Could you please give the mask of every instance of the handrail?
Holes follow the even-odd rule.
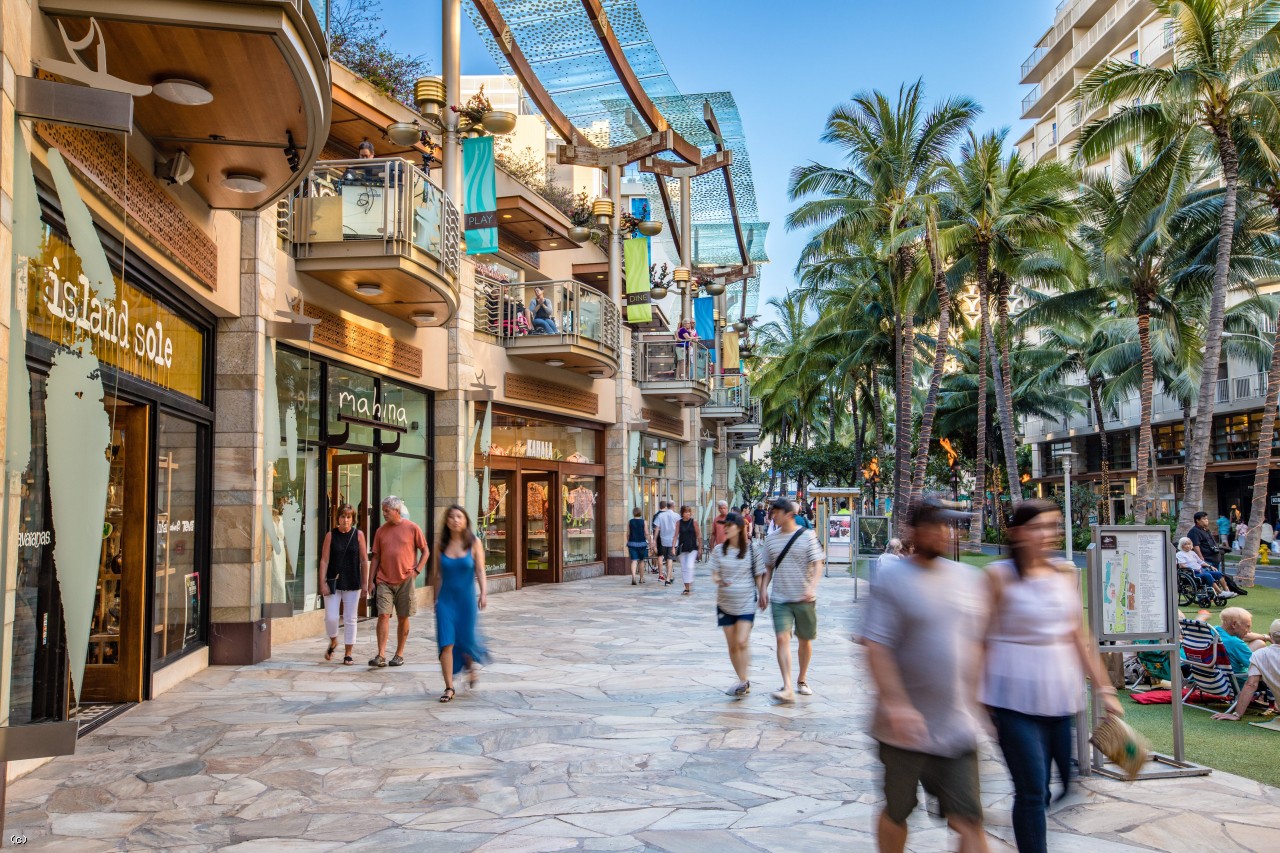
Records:
[[[679,341],[673,338],[639,340],[635,345],[636,359],[636,381],[647,382],[690,381],[710,387],[711,378],[710,369],[710,352],[702,341]]]
[[[440,261],[446,271],[456,280],[460,264],[461,220],[457,209],[443,191],[431,183],[424,172],[403,158],[318,161],[290,199],[291,238],[297,258],[308,257],[315,246],[363,242],[381,242],[382,254],[408,256],[416,249]]]
[[[735,408],[748,409],[751,404],[750,384],[746,376],[731,376],[719,375],[714,378],[710,399],[706,406],[718,408]],[[726,380],[736,380],[736,383]]]
[[[476,302],[475,331],[497,337],[504,347],[549,343],[557,340],[563,344],[585,346],[615,354],[619,351],[620,321],[618,308],[605,293],[575,281],[542,281],[518,283],[497,283],[478,276],[476,283]],[[537,305],[537,290],[541,290],[545,305]]]

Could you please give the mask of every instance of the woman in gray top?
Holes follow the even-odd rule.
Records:
[[[711,577],[717,588],[717,623],[724,631],[731,661],[738,679],[725,693],[743,699],[750,691],[749,672],[750,662],[749,638],[759,597],[764,587],[766,568],[755,547],[746,537],[744,520],[740,514],[729,512],[723,520],[726,541],[712,550],[710,559]]]

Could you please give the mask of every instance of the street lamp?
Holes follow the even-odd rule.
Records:
[[[1065,490],[1064,501],[1065,547],[1065,556],[1068,562],[1073,562],[1073,541],[1072,518],[1071,485],[1071,472],[1072,460],[1079,454],[1070,450],[1055,452],[1056,457],[1062,460],[1063,464]]]

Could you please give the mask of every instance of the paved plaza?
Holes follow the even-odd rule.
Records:
[[[495,596],[482,622],[495,658],[478,687],[441,706],[431,615],[418,615],[404,668],[375,670],[324,663],[321,639],[276,648],[274,658],[258,666],[210,669],[82,739],[79,754],[57,760],[10,786],[6,835],[26,835],[28,850],[319,851],[467,851],[650,850],[677,853],[872,849],[880,770],[865,726],[872,693],[862,660],[848,637],[857,613],[849,580],[824,580],[812,696],[778,707],[767,696],[779,683],[768,629],[755,631],[753,696],[738,702],[721,693],[733,680],[720,630],[714,626],[712,590],[705,580],[690,599],[654,583],[633,589],[625,578],[610,577]],[[1052,812],[1050,848],[1063,853],[1158,850],[1224,853],[1275,850],[1280,836],[1280,790],[1216,772],[1206,778],[1133,784],[1089,779]],[[981,768],[993,850],[1009,850],[1010,783],[990,747]],[[912,819],[912,850],[950,849],[943,823],[919,811]],[[356,651],[361,664],[372,655],[372,625],[365,623]]]

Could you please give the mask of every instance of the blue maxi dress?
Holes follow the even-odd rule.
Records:
[[[440,559],[441,583],[439,597],[435,604],[438,650],[441,654],[446,646],[453,646],[453,670],[455,674],[462,672],[468,661],[480,664],[488,663],[488,654],[477,631],[478,605],[475,583],[475,559],[469,551],[465,556],[456,558],[441,554]]]

